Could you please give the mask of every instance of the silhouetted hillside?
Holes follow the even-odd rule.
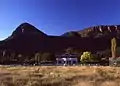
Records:
[[[81,36],[78,32],[72,31],[71,32],[67,32],[61,35],[61,36],[66,37],[81,37]]]
[[[86,29],[79,31],[72,31],[65,33],[60,36],[50,36],[39,30],[35,27],[32,25],[27,23],[23,23],[14,30],[16,31],[13,31],[12,35],[7,38],[4,40],[0,42],[0,50],[1,54],[0,55],[2,56],[4,51],[7,52],[15,52],[17,56],[18,54],[31,55],[31,54],[33,55],[36,53],[40,52],[45,53],[49,53],[54,54],[58,52],[61,52],[66,49],[70,47],[71,47],[81,52],[88,51],[92,51],[90,52],[96,53],[97,51],[101,51],[101,52],[106,50],[110,51],[111,42],[110,42],[112,37],[116,37],[117,38],[118,46],[120,46],[120,25],[114,26],[115,25],[109,26],[100,26],[90,27]],[[111,53],[106,52],[107,54],[107,55]],[[51,58],[53,58],[52,56]]]
[[[14,50],[19,52],[25,51],[23,52],[44,51],[51,52],[49,51],[55,52],[63,49],[69,47],[74,47],[79,48],[79,49],[84,51],[85,50],[95,51],[98,50],[104,50],[110,48],[110,41],[113,36],[117,37],[119,40],[120,26],[100,26],[92,27],[79,31],[73,31],[62,34],[64,35],[58,36],[49,36],[44,33],[36,28],[34,26],[27,23],[24,23],[22,24],[16,28],[17,29],[13,32],[11,36],[4,40],[3,39],[3,44],[6,48]]]

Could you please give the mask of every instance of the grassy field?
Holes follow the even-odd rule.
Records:
[[[93,67],[87,66],[56,66],[58,67],[52,66],[37,66],[33,67],[17,66],[13,67],[5,66],[0,66],[0,86],[120,86],[120,68],[118,67],[104,67],[100,66],[98,67],[92,66]]]

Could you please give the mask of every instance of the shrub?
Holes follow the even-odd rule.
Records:
[[[85,51],[87,52],[83,52],[82,56],[81,54],[81,59],[79,60],[83,63],[88,62],[93,62],[94,60],[94,56],[90,53],[92,52]]]
[[[117,59],[109,59],[109,65],[112,66],[120,66],[120,58],[115,58]]]

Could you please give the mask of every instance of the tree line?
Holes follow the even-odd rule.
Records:
[[[6,50],[0,50],[0,64],[24,64],[22,63],[29,64],[38,64],[40,63],[49,61],[53,62],[57,61],[56,60],[55,54],[57,53],[43,52],[38,52],[30,54],[26,54],[18,53],[12,50],[8,50],[8,49]],[[101,53],[97,51],[97,53],[93,53],[89,51],[86,51],[82,52],[78,49],[72,48],[74,47],[70,47],[68,48],[64,50],[63,49],[63,53],[67,53],[72,54],[72,53],[74,54],[78,54],[79,56],[77,57],[79,62],[83,63],[92,62],[97,62],[108,61],[109,59],[109,57],[105,57],[107,56],[103,53]],[[115,37],[114,36],[111,40],[111,55],[113,59],[114,57],[115,59],[116,55],[117,42]]]

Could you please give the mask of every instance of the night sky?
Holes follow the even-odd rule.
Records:
[[[49,35],[60,35],[67,31],[80,30],[90,26],[101,25],[109,25],[113,24],[117,25],[120,24],[120,0],[0,0],[0,40],[1,40],[11,35],[11,34],[16,28],[16,27],[22,23],[27,22],[33,25],[42,31]]]

